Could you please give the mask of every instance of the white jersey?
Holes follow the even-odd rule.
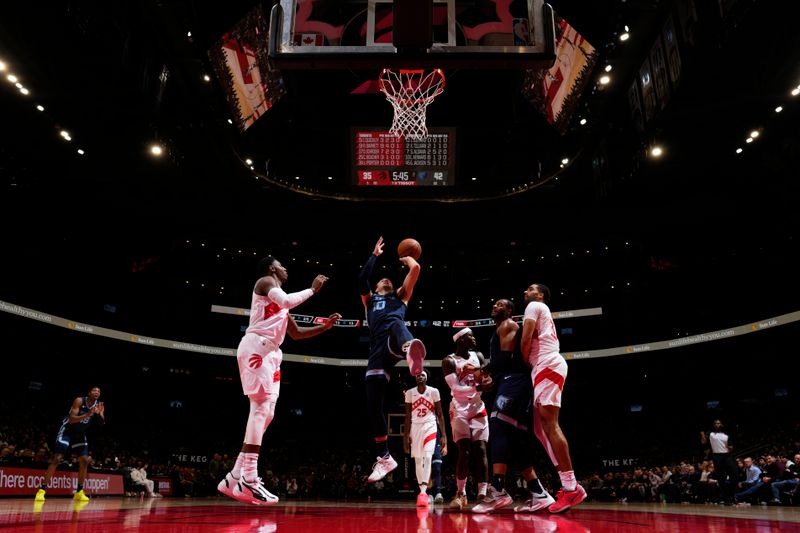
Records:
[[[435,387],[427,386],[421,394],[416,386],[411,389],[407,390],[405,394],[405,403],[411,405],[412,421],[412,425],[419,425],[423,424],[436,423],[435,404],[441,400],[440,393]]]
[[[528,304],[524,313],[524,320],[533,319],[536,323],[536,330],[534,331],[529,354],[527,354],[528,359],[531,366],[535,368],[537,360],[540,356],[560,352],[560,345],[557,336],[556,330],[552,316],[548,306],[540,302],[533,301]]]
[[[252,298],[249,327],[247,328],[246,333],[254,333],[266,338],[277,347],[281,345],[285,337],[288,321],[289,309],[281,307],[267,296],[259,295],[254,292]]]
[[[712,453],[729,453],[728,444],[728,435],[723,432],[713,432],[713,431],[709,433],[709,440],[712,451]]]
[[[457,386],[451,386],[451,394],[453,401],[459,404],[468,404],[476,401],[480,401],[480,393],[477,389],[478,384],[472,374],[468,374],[464,376],[463,380],[459,380]],[[468,351],[468,358],[463,358],[451,353],[451,356],[454,360],[456,368],[455,376],[458,377],[465,366],[469,364],[477,368],[482,367],[475,351]]]

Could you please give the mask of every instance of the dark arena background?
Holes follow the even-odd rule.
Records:
[[[321,0],[203,3],[184,0],[123,0],[116,2],[3,3],[0,7],[0,342],[0,531],[372,531],[491,532],[800,531],[798,484],[800,445],[798,206],[800,166],[800,48],[796,45],[798,6],[743,0],[552,0],[409,0],[406,12],[389,0]],[[452,511],[457,450],[451,437],[442,469],[444,503],[418,508],[414,459],[403,453],[404,390],[416,385],[404,363],[392,369],[388,393],[389,447],[400,466],[378,484],[365,482],[375,460],[364,378],[369,345],[357,277],[380,235],[387,243],[374,274],[400,283],[406,274],[395,248],[407,236],[422,243],[421,273],[406,315],[410,331],[426,344],[429,384],[440,390],[445,411],[451,400],[440,361],[454,350],[453,334],[468,325],[488,358],[494,301],[509,298],[521,322],[524,290],[532,283],[547,284],[562,354],[569,367],[559,418],[586,501],[564,514]],[[288,269],[287,293],[307,288],[318,273],[331,278],[318,294],[291,311],[300,326],[319,324],[334,311],[343,317],[331,330],[311,339],[284,341],[280,400],[263,442],[257,472],[280,501],[274,506],[245,505],[219,493],[216,487],[240,452],[249,406],[239,378],[235,350],[244,333],[259,259],[271,254]],[[442,69],[446,84],[427,108],[428,141],[385,142],[395,113],[376,81],[383,69]],[[89,426],[88,502],[73,499],[79,460],[65,456],[43,503],[33,501],[72,400],[100,386],[106,422]],[[759,490],[726,502],[701,434],[718,418],[731,436],[734,458],[750,458],[767,476]],[[555,495],[561,481],[537,440],[534,462],[544,487]],[[530,495],[518,464],[510,464],[505,485],[518,504]],[[131,478],[131,469],[145,464],[154,496]],[[466,495],[475,504],[477,485],[469,478]],[[743,464],[734,491],[748,487]]]

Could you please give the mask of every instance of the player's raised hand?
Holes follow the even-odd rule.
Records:
[[[376,256],[380,256],[383,252],[384,241],[382,236],[381,236],[376,243],[374,248],[372,254]]]
[[[322,287],[328,280],[329,278],[323,275],[317,275],[313,281],[311,288],[315,293],[319,291]]]
[[[410,256],[403,256],[405,257],[400,257],[399,260],[402,264],[410,269],[411,268],[416,265],[418,265],[417,261],[412,257]]]

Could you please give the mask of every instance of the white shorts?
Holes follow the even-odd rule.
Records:
[[[252,333],[248,333],[242,339],[237,350],[237,358],[243,392],[246,395],[256,394],[264,392],[276,401],[280,392],[280,367],[282,360],[282,351],[265,337]]]
[[[568,368],[565,359],[557,352],[553,352],[539,357],[531,373],[533,388],[533,403],[534,407],[541,405],[561,406],[561,397],[565,380],[566,380]]]
[[[410,433],[411,447],[411,456],[415,458],[432,457],[435,449],[437,430],[437,425],[434,420],[433,422],[418,424],[412,424]]]
[[[488,442],[489,436],[489,429],[487,412],[483,401],[475,402],[463,405],[459,405],[456,401],[451,401],[450,408],[450,415],[453,441],[457,442],[464,439],[470,439],[475,442],[480,440]]]

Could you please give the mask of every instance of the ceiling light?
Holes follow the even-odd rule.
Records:
[[[192,36],[192,32],[190,31],[187,32],[187,37],[191,38]]]
[[[623,42],[627,41],[630,37],[630,36],[629,32],[626,31],[619,36],[619,40],[622,42]]]
[[[794,96],[798,96],[796,95],[800,94],[800,87],[799,87],[797,88],[796,88],[791,91],[791,95]]]
[[[0,62],[0,72],[7,70],[7,67],[5,63],[1,61]]]
[[[758,137],[760,133],[758,130],[754,130],[750,132],[750,137],[754,139]]]
[[[227,121],[229,124],[233,124],[233,123],[232,119],[228,118],[230,119],[227,119]]]
[[[85,153],[86,152],[82,149],[78,149],[77,152],[80,155],[84,155]]]
[[[247,165],[252,165],[253,163],[254,162],[250,159],[248,157],[245,161]]]
[[[20,91],[23,95],[27,95],[29,94],[29,90],[27,88],[23,87],[19,89]]]
[[[472,181],[476,181],[477,179],[476,177],[472,177],[471,179]]]
[[[561,161],[562,165],[565,165],[569,163],[569,159],[565,157],[564,159],[563,157]]]
[[[611,72],[613,68],[612,65],[608,64],[609,65],[606,65],[604,69],[606,73],[607,72]]]
[[[603,75],[599,80],[600,84],[603,85],[607,85],[611,80],[610,76],[606,75]]]
[[[659,146],[654,146],[651,150],[650,154],[654,157],[660,157],[663,153],[663,149]]]
[[[776,107],[774,111],[777,113],[779,113],[783,110],[782,106],[777,106],[779,107]]]
[[[23,87],[23,86],[20,82],[16,82],[18,83],[15,83],[15,87],[19,88],[17,89],[22,89]]]
[[[158,156],[162,155],[163,151],[162,147],[156,144],[152,145],[151,144],[150,150],[151,154],[157,156]]]
[[[300,180],[300,177],[298,176],[295,177],[296,180]]]
[[[333,177],[332,176],[328,176],[327,180],[328,179],[329,180],[333,180]]]
[[[37,105],[36,108],[38,111],[42,112],[46,109],[41,105]]]
[[[10,73],[7,77],[7,80],[12,83],[16,83],[18,80],[18,79],[15,75],[11,74]]]
[[[210,82],[211,79],[209,75],[208,76],[207,74],[203,76],[204,81],[209,82]]]
[[[746,143],[752,143],[754,139],[751,137],[749,137],[746,139]]]
[[[736,153],[739,154],[743,152],[743,149],[740,147],[736,149]]]
[[[587,123],[587,119],[583,118],[582,118],[579,123],[582,125],[585,125]]]
[[[69,133],[66,130],[62,130],[60,133],[61,136],[65,138],[69,137]]]

